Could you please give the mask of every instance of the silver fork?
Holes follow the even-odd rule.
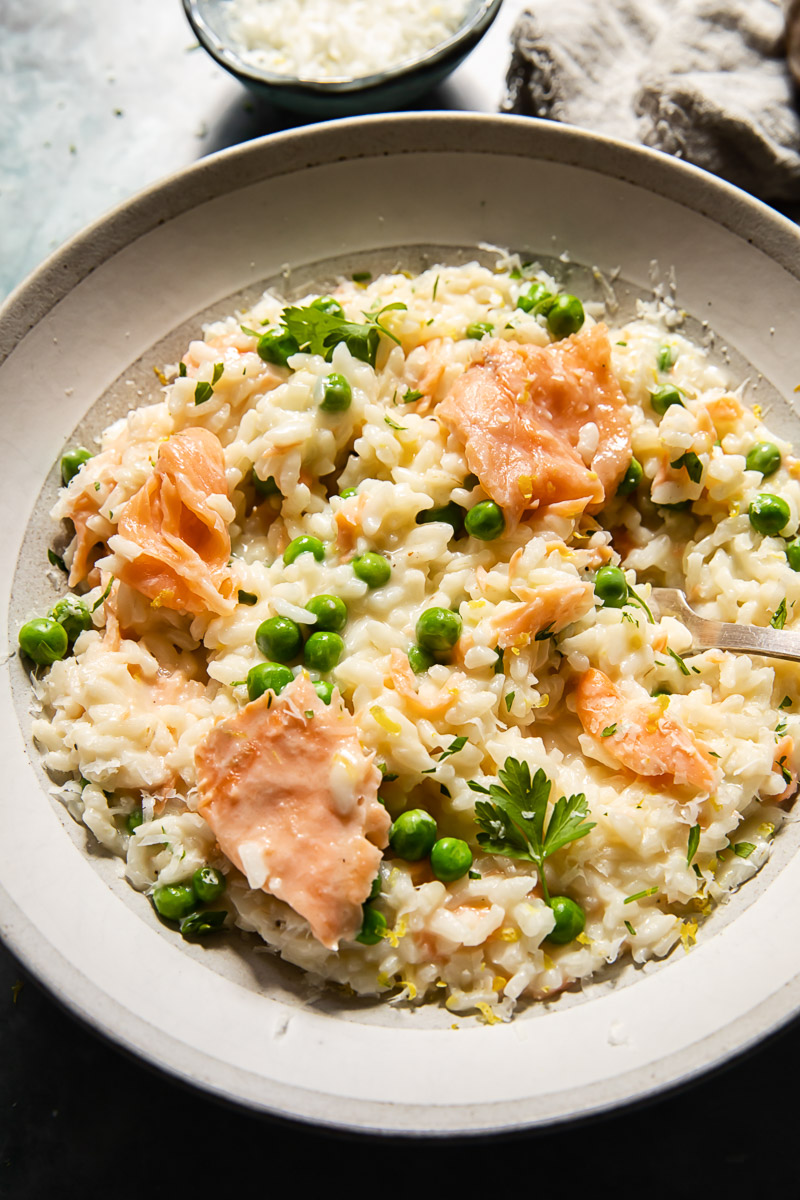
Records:
[[[699,617],[689,605],[684,592],[677,588],[652,588],[650,603],[657,616],[673,616],[681,620],[692,635],[692,650],[697,651],[714,648],[791,660],[800,661],[800,633],[744,624],[736,624]]]

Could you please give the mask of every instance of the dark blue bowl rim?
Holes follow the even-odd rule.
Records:
[[[429,69],[445,66],[448,62],[462,58],[480,41],[498,14],[503,0],[483,0],[473,16],[449,38],[418,59],[403,62],[386,71],[350,79],[318,80],[292,76],[283,76],[260,70],[242,61],[223,42],[197,10],[197,0],[183,0],[183,6],[188,20],[201,45],[218,64],[245,82],[295,93],[313,94],[322,97],[375,91],[411,75],[425,72]]]

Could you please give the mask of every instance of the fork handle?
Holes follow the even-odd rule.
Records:
[[[692,633],[693,637],[693,649],[702,650],[713,648],[747,653],[788,660],[800,661],[800,633],[744,624],[736,624],[701,618],[694,614]]]

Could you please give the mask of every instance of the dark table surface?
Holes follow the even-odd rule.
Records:
[[[65,1196],[129,1198],[172,1196],[206,1197],[300,1185],[303,1192],[341,1177],[343,1187],[367,1187],[373,1196],[419,1187],[498,1194],[521,1187],[523,1196],[558,1197],[565,1186],[617,1196],[741,1195],[761,1181],[800,1191],[794,1151],[795,1083],[800,1062],[800,1021],[741,1060],[685,1089],[594,1121],[514,1138],[406,1142],[347,1136],[226,1108],[126,1057],[68,1013],[0,946],[0,1196],[23,1200]],[[3,0],[0,4],[0,298],[68,236],[144,185],[212,150],[292,124],[292,118],[253,101],[193,46],[177,0],[128,0],[121,6],[102,0]],[[510,29],[522,0],[506,0],[501,19],[484,44],[446,86],[419,107],[495,109],[500,98]]]

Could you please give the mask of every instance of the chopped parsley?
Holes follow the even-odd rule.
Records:
[[[258,601],[258,597],[254,594],[241,589],[238,592],[238,602],[241,604],[250,606],[255,605]]]
[[[354,283],[368,283],[372,278],[372,273],[369,271],[354,272],[351,277]]]
[[[504,650],[498,646],[494,649],[497,656],[497,661],[494,666],[493,671],[494,674],[500,674],[504,673]]]
[[[399,776],[395,773],[389,771],[386,763],[379,763],[378,768],[383,778],[384,782],[391,782],[397,780]]]
[[[793,781],[792,775],[785,765],[786,761],[786,756],[783,756],[778,762],[778,766],[781,772],[783,778],[786,784],[790,785]]]
[[[784,709],[791,708],[792,704],[791,698],[787,694],[783,699],[778,706],[779,709]]]
[[[224,362],[218,362],[213,366],[212,381],[212,386],[218,382],[224,371]]]
[[[779,722],[774,731],[777,736],[779,736],[785,733],[787,728],[787,722],[785,718],[782,718]]]
[[[690,830],[688,839],[687,856],[687,865],[691,864],[699,845],[701,830],[699,824],[695,824]]]
[[[683,658],[671,649],[672,648],[667,647],[667,652],[677,664],[682,674],[686,676],[690,676],[690,671]]]
[[[112,576],[109,581],[109,582],[101,596],[96,600],[92,607],[91,611],[94,612],[101,606],[108,597],[111,591],[112,586],[114,582],[114,577]]]
[[[451,794],[448,788],[444,785],[440,783],[440,793],[446,797],[451,799]]]
[[[656,894],[659,890],[657,886],[655,886],[636,893],[626,898],[623,902],[625,905],[636,901]]]
[[[513,691],[506,694],[504,698],[507,712],[510,712],[511,707],[513,703],[515,696],[515,692]]]
[[[432,292],[432,300],[434,301],[436,300],[439,282],[439,277],[437,274],[434,284]]]
[[[749,858],[756,848],[755,844],[743,841],[733,845],[734,854],[741,858],[745,859]]]
[[[636,931],[632,925],[628,920],[625,920],[624,923],[627,930],[630,935],[636,937]]]
[[[770,620],[771,627],[778,629],[783,629],[787,618],[787,613],[786,596],[781,600],[780,604]]]
[[[56,567],[66,574],[68,573],[68,569],[62,557],[58,555],[55,551],[48,547],[47,556],[51,565]]]
[[[480,830],[476,838],[482,849],[489,853],[532,862],[537,866],[545,902],[549,904],[550,899],[543,867],[545,859],[566,845],[585,836],[595,827],[595,823],[585,820],[589,810],[583,793],[568,798],[562,796],[555,802],[546,823],[549,796],[553,785],[540,767],[532,778],[528,764],[509,757],[498,771],[499,784],[492,784],[488,792],[491,801],[476,801],[475,818]]]
[[[423,397],[423,391],[408,389],[400,401],[404,404],[412,403],[417,401]]]
[[[481,794],[490,795],[490,789],[487,788],[473,780],[467,781],[467,786],[473,791]]]
[[[550,624],[535,634],[534,641],[542,641],[550,639],[554,636],[554,631],[552,627],[553,623]]]
[[[180,378],[186,377],[187,373],[186,363],[180,360],[178,371]]]
[[[389,417],[385,415],[384,420],[387,425],[394,430],[399,431],[406,431],[407,427],[405,427],[395,422]]]
[[[601,737],[606,738],[611,736],[615,733],[617,728],[617,724],[613,723],[602,730]]]
[[[194,397],[195,405],[199,405],[210,399],[213,394],[213,386],[207,382],[198,382],[195,389]]]
[[[309,720],[313,719],[314,715],[315,715],[313,710],[304,710],[304,716]]]
[[[669,464],[676,469],[685,468],[690,479],[694,483],[699,483],[702,477],[703,467],[701,462],[696,453],[692,451],[688,451]]]
[[[475,870],[469,870],[468,875],[469,879],[477,879],[475,880],[483,879],[481,873]]]
[[[458,736],[453,740],[448,748],[443,750],[440,756],[439,762],[460,751],[466,745],[468,740],[467,736]]]

